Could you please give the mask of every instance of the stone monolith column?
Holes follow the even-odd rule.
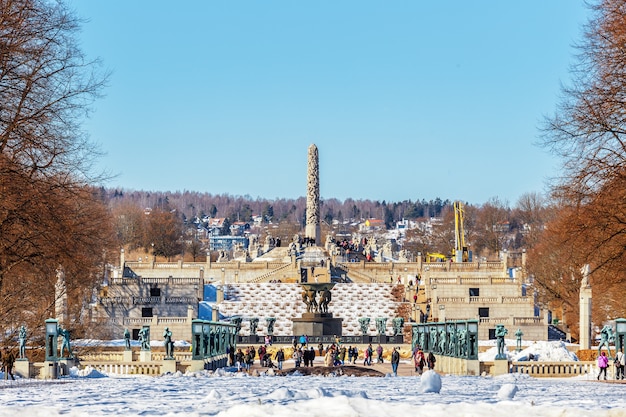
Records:
[[[320,223],[320,202],[319,179],[319,171],[318,150],[315,144],[311,144],[308,149],[307,191],[306,212],[306,221],[305,236],[315,243],[316,247],[320,245],[321,232]]]

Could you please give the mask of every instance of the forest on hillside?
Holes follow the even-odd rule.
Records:
[[[149,208],[155,210],[178,210],[183,220],[206,216],[211,217],[227,218],[231,221],[251,221],[253,215],[262,215],[265,221],[277,223],[284,221],[304,224],[306,203],[306,198],[290,199],[254,199],[248,196],[234,196],[226,194],[214,194],[189,191],[177,192],[159,191],[139,191],[101,188],[101,193],[112,209],[131,204],[141,208]],[[334,220],[339,222],[373,218],[384,220],[387,228],[393,228],[397,220],[439,217],[445,209],[451,207],[452,201],[437,199],[428,201],[423,200],[395,202],[349,199],[342,201],[333,198],[321,200],[321,219],[330,225]]]
[[[133,248],[146,247],[159,240],[156,252],[169,258],[184,252],[180,236],[186,234],[186,245],[202,246],[202,242],[193,243],[193,230],[205,218],[226,218],[225,226],[240,222],[252,223],[253,216],[262,216],[262,225],[273,224],[272,235],[288,242],[295,233],[301,233],[305,225],[306,198],[271,200],[185,191],[181,192],[162,192],[100,189],[102,196],[109,206],[116,221],[116,228],[120,246]],[[413,253],[439,252],[450,253],[454,240],[455,225],[452,201],[439,199],[393,202],[348,199],[342,202],[335,198],[321,201],[322,232],[333,234],[352,234],[358,230],[358,225],[368,219],[384,220],[385,230],[394,229],[399,221],[409,221],[411,226],[401,244],[403,248]],[[464,230],[467,240],[475,254],[490,259],[496,258],[503,249],[516,250],[528,245],[547,219],[549,210],[543,199],[538,194],[529,194],[522,197],[515,208],[509,207],[495,198],[479,206],[464,204]],[[255,230],[262,239],[266,229]],[[164,234],[169,234],[168,244],[164,243]],[[230,234],[225,227],[222,235]],[[191,248],[187,253],[197,251]]]

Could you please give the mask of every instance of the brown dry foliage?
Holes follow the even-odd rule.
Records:
[[[563,176],[555,181],[553,189],[557,208],[556,215],[529,254],[529,271],[534,274],[542,300],[547,303],[556,302],[562,305],[568,322],[577,324],[580,269],[584,264],[591,264],[590,280],[593,290],[593,321],[598,326],[610,319],[626,315],[624,296],[626,289],[626,144],[626,14],[626,4],[620,0],[601,0],[591,6],[593,16],[585,28],[584,40],[578,45],[578,61],[572,68],[573,84],[563,89],[563,98],[554,116],[546,119],[543,144],[563,160]]]
[[[81,130],[80,124],[92,100],[96,98],[107,77],[96,74],[96,61],[87,61],[81,52],[75,36],[81,22],[60,2],[41,0],[0,0],[0,131],[0,293],[0,318],[1,334],[10,338],[22,324],[27,325],[31,334],[41,334],[34,329],[43,328],[43,319],[54,316],[54,288],[57,267],[62,266],[65,271],[72,330],[80,331],[78,324],[83,317],[97,277],[102,275],[105,250],[111,241],[108,212],[99,195],[89,184],[98,179],[91,175],[91,162],[98,152]]]

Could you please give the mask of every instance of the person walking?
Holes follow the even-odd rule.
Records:
[[[10,351],[5,347],[2,356],[2,364],[4,368],[4,376],[7,381],[10,375],[12,380],[15,380],[14,376],[12,372],[13,366],[15,361],[15,357],[12,351]]]
[[[429,370],[434,370],[436,359],[433,353],[431,352],[429,352],[427,359],[427,363]]]
[[[615,363],[616,371],[615,376],[616,374],[615,380],[619,379],[623,380],[624,378],[624,373],[626,362],[626,358],[623,352],[623,348],[619,348],[621,349],[616,353]]]
[[[339,362],[340,360],[342,367],[345,363],[346,355],[347,351],[346,347],[343,345],[342,345],[339,351]]]
[[[283,363],[285,359],[284,351],[281,347],[276,353],[275,358],[277,361],[278,370],[282,370],[283,366]]]
[[[413,357],[414,361],[415,368],[415,372],[419,375],[421,375],[422,374],[425,363],[425,359],[424,354],[421,348],[418,347]]]
[[[394,376],[397,376],[397,372],[400,359],[399,348],[395,347],[393,350],[391,357],[391,361],[392,369]]]
[[[235,361],[238,372],[245,368],[245,356],[241,348],[238,348],[236,353],[235,356]]]
[[[382,363],[384,362],[383,355],[383,347],[380,345],[382,344],[378,344],[376,351],[377,353],[377,363]]]
[[[328,367],[334,366],[334,349],[330,348],[329,347],[326,351],[326,353],[324,359],[324,364],[327,368]]]
[[[299,348],[293,353],[293,357],[295,362],[295,367],[298,368],[300,367],[302,361],[303,353],[301,348]]]
[[[600,356],[599,356],[597,360],[597,364],[599,369],[599,371],[597,379],[600,380],[600,378],[604,373],[604,380],[608,380],[607,379],[608,357],[606,356],[606,352],[602,351]]]

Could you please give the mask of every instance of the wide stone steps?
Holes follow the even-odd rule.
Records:
[[[306,306],[301,300],[301,287],[296,284],[280,283],[241,283],[239,284],[228,284],[225,289],[225,301],[220,306],[220,314],[224,316],[239,316],[243,318],[241,336],[250,334],[249,318],[259,318],[256,334],[261,336],[267,333],[265,318],[275,317],[274,335],[293,335],[291,319],[301,316],[306,310]],[[332,291],[332,300],[329,307],[334,316],[343,319],[342,330],[344,336],[356,336],[361,334],[359,317],[370,317],[369,334],[376,335],[376,317],[387,317],[387,334],[391,335],[393,331],[392,318],[402,316],[407,322],[410,310],[403,301],[404,286],[386,283],[364,284],[348,283],[337,283]]]

